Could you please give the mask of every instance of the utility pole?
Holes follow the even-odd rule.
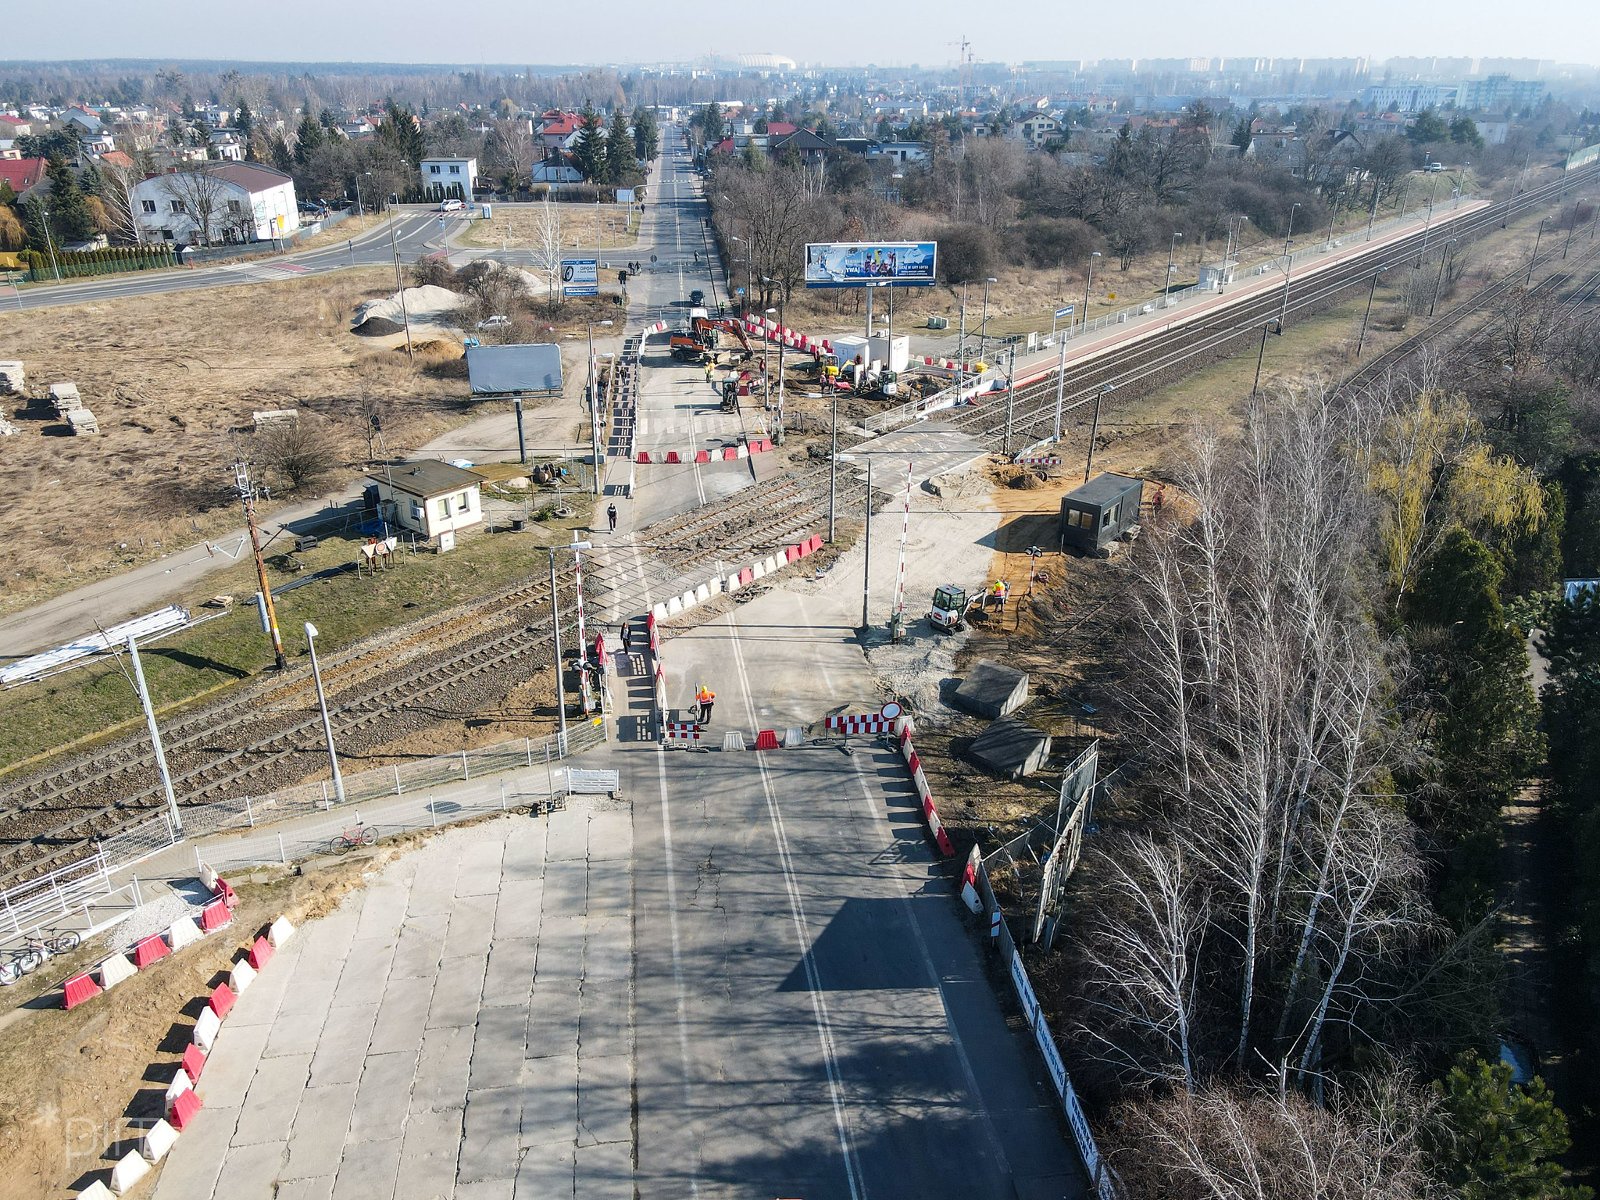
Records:
[[[512,399],[514,403],[519,449],[519,462],[524,465],[528,463],[525,441],[522,398],[517,396]]]
[[[1369,291],[1369,297],[1365,310],[1357,346],[1355,352],[1355,358],[1359,360],[1362,350],[1375,294],[1375,291],[1381,272],[1375,271]]]
[[[872,494],[871,476],[872,472],[872,459],[870,452],[866,455],[867,461],[867,474],[865,494],[864,565],[863,576],[863,600],[861,630],[864,637],[868,627],[870,587],[871,541]]]
[[[277,620],[271,588],[267,579],[255,509],[256,489],[250,476],[248,464],[241,460],[235,463],[235,485],[242,503],[250,537],[267,627],[272,642],[276,669],[286,671],[288,664]]]
[[[958,373],[956,382],[959,396],[959,390],[962,385],[966,369],[966,347],[965,343],[966,327],[966,309],[968,288],[969,284],[964,281],[961,300],[959,324],[958,349]]]
[[[1259,385],[1264,359],[1264,351],[1268,333],[1274,333],[1281,336],[1282,330],[1282,320],[1275,321],[1269,320],[1263,324],[1262,336],[1253,386],[1251,396],[1251,411],[1254,412],[1254,403],[1259,390]]]
[[[1543,230],[1548,220],[1548,217],[1542,219],[1539,225],[1533,250],[1530,260],[1527,275],[1525,282],[1525,287],[1531,287],[1531,277],[1536,263],[1539,246],[1542,239]]]
[[[313,623],[306,621],[304,626],[311,663],[315,689],[319,704],[335,793],[335,801],[341,805],[345,803],[346,797],[342,775],[336,753],[329,711],[320,673],[320,669],[315,647],[315,642],[319,632]]]
[[[133,668],[136,689],[153,747],[154,756],[174,835],[181,836],[183,828],[157,723],[143,672],[134,636],[129,636],[127,642],[129,653]]]
[[[1091,432],[1087,451],[1084,478],[1085,484],[1089,482],[1091,472],[1102,399],[1115,389],[1115,385],[1108,382],[1100,385],[1095,395]]]
[[[549,549],[549,563],[555,660],[555,677],[558,700],[559,743],[564,754],[567,743],[567,723],[563,673],[564,664],[562,651],[555,560],[556,549],[552,545]]]
[[[837,490],[838,446],[838,393],[835,387],[833,391],[829,494],[828,523],[828,541],[831,545],[835,539],[835,525]]]
[[[1058,359],[1058,372],[1056,402],[1052,441],[1060,442],[1062,429],[1065,377],[1066,343],[1064,339],[1060,347]]]
[[[1562,259],[1565,260],[1578,224],[1578,216],[1579,208],[1585,197],[1577,197],[1574,202],[1574,206],[1568,234],[1563,248]]]
[[[1436,285],[1430,305],[1429,312],[1431,318],[1434,314],[1436,305],[1441,293],[1443,276],[1452,252],[1451,248],[1457,240],[1453,238],[1447,240],[1444,246],[1439,270],[1436,280]]]
[[[1006,381],[1006,419],[1003,446],[1003,453],[1009,454],[1012,430],[1014,403],[1014,375],[1015,343],[1008,347],[1009,354]]]

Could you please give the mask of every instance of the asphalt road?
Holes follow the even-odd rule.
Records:
[[[260,282],[264,279],[324,273],[359,265],[391,264],[397,251],[401,264],[408,264],[430,250],[442,248],[448,229],[440,229],[439,214],[415,206],[396,210],[393,221],[393,245],[389,223],[374,228],[350,240],[319,248],[237,263],[116,276],[20,289],[17,300],[0,305],[0,318],[8,311],[66,306],[115,299]],[[464,219],[456,215],[445,215],[448,222]]]

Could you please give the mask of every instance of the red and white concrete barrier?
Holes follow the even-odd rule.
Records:
[[[841,714],[826,718],[824,724],[830,730],[846,734],[878,734],[891,730],[892,720],[880,714]]]
[[[914,725],[908,714],[895,718],[894,731],[898,739],[901,753],[909,769],[920,800],[925,822],[941,853],[948,857],[954,854],[953,845],[938,816],[935,803],[918,755],[912,740]]]

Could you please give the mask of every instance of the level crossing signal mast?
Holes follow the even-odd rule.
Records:
[[[276,616],[272,592],[267,578],[255,508],[257,488],[251,478],[248,464],[241,460],[234,464],[236,490],[242,504],[247,523],[257,574],[263,622],[272,642],[276,669],[286,671],[288,664]]]

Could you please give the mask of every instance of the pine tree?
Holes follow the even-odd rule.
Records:
[[[1474,1052],[1468,1052],[1434,1088],[1440,1100],[1447,1131],[1439,1137],[1435,1152],[1437,1171],[1462,1200],[1593,1200],[1589,1188],[1566,1186],[1560,1158],[1571,1146],[1567,1120],[1555,1103],[1542,1079],[1535,1078],[1527,1087],[1512,1084],[1509,1065],[1487,1062]]]
[[[49,209],[51,226],[55,236],[63,242],[83,241],[94,235],[94,222],[86,203],[86,197],[69,164],[64,159],[53,159],[47,164],[46,172],[50,185]]]
[[[601,116],[587,103],[581,114],[581,126],[578,140],[573,150],[575,164],[586,181],[599,181],[605,172],[605,149],[602,141],[603,135]]]
[[[606,139],[604,168],[606,181],[619,186],[636,170],[634,140],[621,113],[613,115],[613,124]]]
[[[241,98],[238,105],[234,123],[243,138],[248,142],[254,128],[254,115],[247,102]]]
[[[294,162],[301,167],[305,166],[311,155],[325,143],[325,134],[322,128],[308,111],[302,118],[297,128],[296,143],[293,154]]]
[[[409,108],[390,99],[385,103],[385,117],[378,130],[377,136],[380,141],[394,150],[409,167],[417,168],[426,156],[426,142],[416,115]]]
[[[659,132],[654,115],[648,108],[641,104],[635,107],[632,118],[635,157],[641,162],[650,163],[659,153]]]

